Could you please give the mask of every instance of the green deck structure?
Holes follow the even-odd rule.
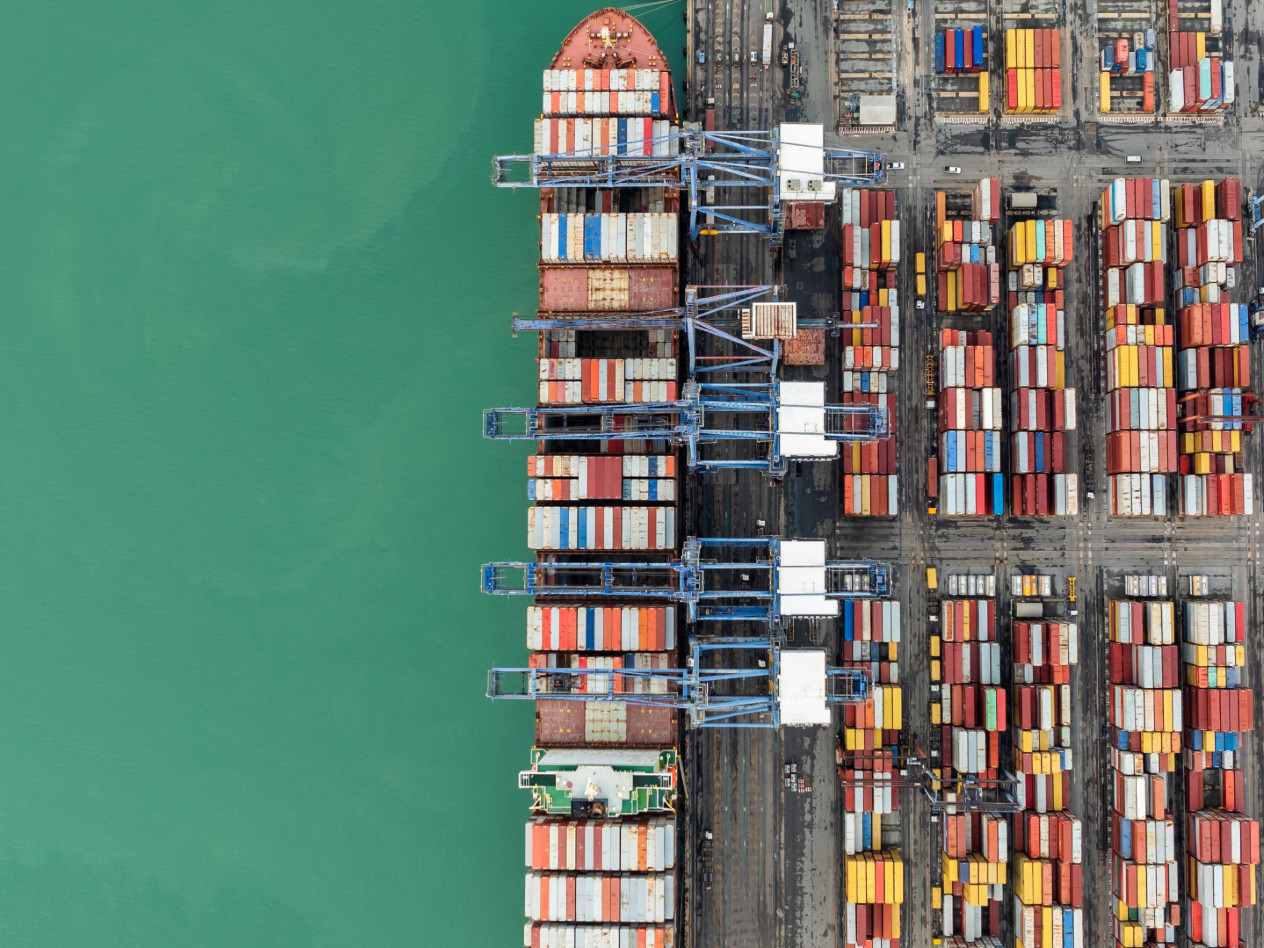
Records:
[[[531,812],[553,816],[613,818],[675,812],[677,750],[533,749],[531,753],[531,768],[519,773],[519,788],[532,790]]]

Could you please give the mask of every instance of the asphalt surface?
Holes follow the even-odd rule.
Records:
[[[949,0],[916,0],[915,9],[846,0],[688,0],[688,117],[699,121],[709,104],[716,109],[716,128],[761,129],[786,118],[823,123],[831,142],[856,80],[838,75],[872,68],[862,45],[836,37],[834,10],[851,17],[838,31],[856,34],[856,13],[890,9],[875,25],[891,34],[872,43],[892,51],[901,122],[895,133],[847,134],[831,143],[876,149],[907,166],[884,185],[895,189],[904,233],[901,269],[902,326],[899,407],[900,516],[890,520],[842,519],[837,463],[793,465],[781,484],[752,473],[714,475],[693,484],[688,525],[695,535],[825,537],[835,558],[872,557],[895,565],[895,595],[903,604],[902,683],[911,744],[929,747],[927,614],[935,606],[925,587],[925,566],[938,565],[940,574],[994,572],[1001,591],[1013,573],[1042,572],[1079,577],[1080,662],[1072,677],[1075,706],[1071,808],[1085,825],[1085,944],[1105,944],[1110,927],[1106,796],[1104,599],[1121,595],[1123,574],[1163,573],[1176,599],[1181,575],[1211,573],[1220,594],[1246,599],[1253,616],[1264,614],[1260,516],[1196,521],[1119,521],[1106,515],[1101,327],[1093,217],[1095,202],[1109,178],[1127,174],[1190,180],[1237,173],[1249,188],[1264,184],[1260,38],[1264,33],[1264,3],[1226,1],[1226,43],[1238,65],[1238,103],[1231,117],[1209,123],[1130,124],[1130,119],[1098,115],[1095,63],[1102,26],[1097,3],[1075,0],[1066,6],[1071,28],[1064,36],[1065,109],[1054,118],[1018,124],[1001,115],[996,77],[1000,46],[991,42],[993,105],[982,121],[960,121],[949,85],[931,77],[930,52],[934,29],[954,24]],[[1063,519],[954,522],[926,515],[924,464],[935,434],[933,415],[924,408],[922,364],[939,325],[992,329],[1004,348],[1003,315],[942,321],[913,307],[913,252],[933,250],[931,224],[935,188],[966,190],[984,174],[1050,195],[1075,223],[1076,259],[1067,271],[1068,385],[1078,388],[1079,428],[1067,456],[1080,458],[1080,517]],[[834,770],[835,729],[687,733],[688,823],[683,942],[688,946],[833,946],[842,944],[840,797]],[[781,284],[806,317],[838,312],[837,211],[832,209],[826,232],[791,234],[777,259],[754,237],[703,238],[692,250],[687,278],[693,283]],[[929,889],[940,842],[923,798],[906,792],[900,818],[906,868],[905,945],[928,945],[933,932]],[[962,5],[973,16],[985,16],[994,37],[1008,25],[1055,25],[1049,4],[995,0]],[[795,41],[802,69],[799,99],[787,97],[788,70],[751,63],[768,11],[775,15],[774,53],[784,41]],[[1245,756],[1248,813],[1262,817],[1260,763],[1264,740],[1257,729]],[[825,368],[785,367],[783,378],[826,378],[828,398],[838,395],[838,342],[830,339]],[[836,645],[832,624],[808,623],[789,629],[790,645]],[[1254,624],[1248,646],[1248,682],[1264,682],[1264,645]],[[1246,301],[1245,288],[1261,285],[1254,246],[1232,299]],[[812,783],[809,793],[792,792],[783,785],[783,765],[793,761]],[[1261,486],[1261,434],[1247,438],[1246,463]],[[704,830],[714,837],[707,881],[696,857]],[[1255,944],[1258,909],[1248,913],[1245,943]],[[1258,391],[1264,365],[1257,349],[1253,367]],[[1141,3],[1113,0],[1108,13]],[[1123,163],[1127,154],[1143,155],[1142,165]]]

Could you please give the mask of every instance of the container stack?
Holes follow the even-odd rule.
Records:
[[[1254,400],[1250,387],[1249,315],[1247,305],[1231,303],[1228,296],[1236,281],[1234,267],[1243,261],[1242,185],[1239,178],[1173,186],[1172,196],[1175,225],[1174,279],[1177,311],[1177,387],[1179,391],[1179,511],[1186,516],[1223,516],[1253,512],[1253,475],[1243,470],[1244,415],[1249,413]]]
[[[1234,62],[1211,48],[1220,46],[1218,40],[1212,40],[1206,32],[1175,29],[1168,33],[1170,68],[1168,79],[1169,97],[1169,113],[1221,113],[1231,110],[1235,101]]]
[[[900,316],[897,271],[901,250],[901,231],[894,190],[843,189],[840,199],[842,223],[842,343],[841,403],[847,405],[872,404],[886,409],[890,436],[884,439],[840,444],[844,515],[888,517],[898,515],[897,434],[895,373],[899,367]],[[847,324],[870,324],[872,328],[846,329]]]
[[[674,930],[669,924],[675,895],[675,824],[672,818],[652,817],[620,821],[535,818],[525,824],[525,859],[527,871],[525,946],[543,948],[571,948],[626,944],[670,948],[674,943]]]
[[[1140,112],[1153,114],[1156,110],[1155,78],[1157,57],[1155,43],[1157,34],[1152,28],[1127,36],[1123,36],[1107,41],[1101,55],[1100,68],[1100,111],[1110,113],[1113,109],[1111,98],[1113,85],[1116,79],[1122,78],[1141,77],[1141,95]]]
[[[1015,575],[1011,577],[1013,681],[1010,724],[1014,774],[1018,777],[1018,796],[1024,810],[1014,817],[1013,922],[1016,944],[1029,948],[1052,948],[1083,944],[1083,879],[1082,824],[1070,810],[1071,730],[1072,723],[1071,672],[1078,659],[1078,631],[1076,623],[1043,618],[1052,595],[1052,577],[1045,575]]]
[[[670,156],[675,150],[670,72],[664,70],[646,69],[545,69],[542,83],[542,115],[534,121],[534,154],[582,159],[598,155],[661,157]]]
[[[942,817],[943,826],[941,931],[946,938],[959,938],[961,944],[972,945],[989,944],[989,939],[1004,937],[1003,911],[1006,884],[1010,881],[1010,854],[1009,817],[967,811]]]
[[[1061,32],[1054,28],[1010,28],[1005,31],[1005,56],[1006,112],[1015,114],[1046,113],[1060,111],[1062,106]]]
[[[1104,190],[1098,207],[1106,333],[1106,394],[1107,468],[1111,516],[1167,516],[1170,475],[1177,471],[1177,458],[1174,329],[1165,310],[1166,223],[1172,214],[1167,180],[1143,178],[1117,178]]]
[[[538,155],[584,160],[597,156],[670,157],[677,148],[673,126],[669,120],[648,117],[563,118],[536,118],[534,134],[534,153]]]
[[[549,263],[647,263],[677,260],[679,221],[674,213],[542,213],[541,218],[541,240],[542,260]]]
[[[940,601],[940,631],[943,653],[943,682],[937,702],[932,698],[932,724],[940,725],[941,755],[953,772],[992,778],[1000,766],[1000,735],[1005,726],[1007,698],[1000,674],[1000,654],[997,635],[996,599],[991,598],[974,599],[945,599]]]
[[[546,116],[624,115],[641,116],[669,116],[673,114],[671,74],[667,70],[644,69],[544,69],[543,74],[543,91],[542,114]]]
[[[904,866],[901,854],[892,851],[876,851],[844,856],[843,877],[845,905],[845,944],[877,948],[898,948],[900,941],[900,913],[904,898]]]
[[[936,31],[934,57],[936,74],[942,75],[947,74],[951,75],[986,72],[988,68],[987,57],[987,34],[983,27],[977,25],[972,27],[954,28]]]
[[[968,208],[955,201],[950,217],[948,192],[936,192],[936,243],[937,307],[940,312],[976,314],[989,311],[1000,302],[1000,265],[994,240],[993,227],[1000,217],[1000,192],[998,179],[984,178],[973,190]]]
[[[1177,669],[1173,603],[1169,600],[1109,599],[1107,621],[1109,692],[1111,819],[1111,872],[1116,943],[1126,945],[1175,942],[1180,919],[1180,897],[1173,808],[1175,799],[1172,775],[1176,772],[1181,744],[1182,700]]]
[[[1245,602],[1193,599],[1181,603],[1182,646],[1188,714],[1184,756],[1188,816],[1185,834],[1188,932],[1193,943],[1203,945],[1237,945],[1241,910],[1257,904],[1256,875],[1259,858],[1259,821],[1242,814],[1247,798],[1242,789],[1244,735],[1254,730],[1252,691],[1245,684],[1247,621]]]
[[[941,329],[939,336],[939,478],[938,493],[941,513],[948,516],[1000,516],[1004,514],[1005,496],[1004,476],[1001,472],[1002,402],[1000,389],[995,386],[994,366],[995,354],[991,332]]]
[[[871,696],[864,703],[844,705],[838,758],[843,800],[843,841],[846,894],[844,945],[862,947],[899,948],[901,931],[900,907],[903,901],[903,857],[890,841],[898,836],[900,796],[894,784],[899,767],[897,754],[903,728],[902,689],[899,677],[898,655],[901,636],[900,603],[888,600],[845,600],[841,605],[841,666],[863,671],[871,683]]]
[[[617,674],[622,669],[666,668],[675,666],[676,635],[674,606],[550,606],[529,606],[527,620],[528,668],[609,670],[610,674],[589,674],[582,676],[559,676],[539,682],[542,691],[577,694],[643,693],[664,692],[665,684],[660,680]],[[676,740],[676,716],[673,709],[606,700],[540,700],[536,702],[536,745],[551,747],[670,747]]]
[[[940,600],[937,626],[930,639],[932,744],[937,743],[943,766],[935,771],[946,799],[955,799],[965,780],[990,779],[1000,768],[1000,733],[1008,703],[1001,672],[1001,644],[998,638],[996,599],[990,597],[994,589],[970,576],[969,589],[988,594],[982,598],[949,598]],[[1004,887],[1008,879],[1009,829],[1007,818],[966,812],[946,816],[941,843],[941,884],[932,891],[932,908],[940,911],[944,944],[988,945],[1001,936],[1003,925]],[[948,579],[950,597],[961,587],[955,576]]]
[[[1064,291],[1066,268],[1073,258],[1073,222],[1062,219],[1029,219],[1016,222],[1010,230],[1008,246],[1008,284],[1011,434],[1011,510],[1018,516],[1075,516],[1078,512],[1078,475],[1068,469],[1075,463],[1067,450],[1067,432],[1076,429],[1075,389],[1067,387],[1066,353],[1067,337]]]

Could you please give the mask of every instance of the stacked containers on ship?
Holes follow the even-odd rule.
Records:
[[[1185,875],[1187,888],[1186,927],[1192,943],[1202,945],[1237,945],[1242,925],[1241,910],[1257,904],[1256,876],[1259,859],[1259,821],[1244,814],[1245,799],[1241,758],[1246,736],[1254,730],[1253,693],[1243,682],[1247,631],[1245,602],[1187,599],[1181,603],[1181,628],[1185,691],[1186,729],[1183,756],[1186,785]]]
[[[1109,763],[1112,903],[1116,941],[1121,944],[1172,943],[1181,920],[1175,814],[1176,786],[1183,717],[1173,603],[1169,600],[1109,599],[1107,619],[1110,747]]]
[[[1167,180],[1144,178],[1117,178],[1101,193],[1098,217],[1106,333],[1106,440],[1111,516],[1167,516],[1170,475],[1177,471],[1175,330],[1166,308],[1167,222],[1172,214]]]
[[[1000,302],[1000,264],[994,242],[993,225],[999,221],[1000,207],[999,180],[984,178],[972,191],[968,204],[962,199],[962,195],[936,191],[936,303],[938,312],[952,314],[979,314],[989,311]]]
[[[1051,113],[1062,109],[1061,31],[1054,28],[1011,28],[1005,30],[1005,111],[1011,114]]]
[[[1045,575],[1016,575],[1011,578],[1011,595],[1014,606],[1010,640],[1013,663],[1010,716],[1013,763],[1022,811],[1015,816],[1013,839],[1015,855],[1012,869],[1013,921],[1016,943],[1027,948],[1056,948],[1065,944],[1083,945],[1083,830],[1080,818],[1070,811],[1071,730],[1072,722],[1071,676],[1078,659],[1078,629],[1075,622],[1044,618],[1046,601],[1052,597],[1052,577]]]
[[[995,598],[973,599],[943,599],[938,605],[942,678],[937,699],[932,693],[931,721],[938,724],[943,769],[941,783],[946,793],[953,794],[966,781],[995,779],[1002,769],[1000,738],[1007,724],[1007,693],[1002,676]],[[969,812],[944,816],[941,846],[941,930],[946,938],[959,937],[964,943],[979,944],[1003,935],[1005,890],[1009,877],[1010,834],[1008,817]]]
[[[939,388],[938,411],[939,450],[939,511],[946,516],[999,516],[1004,514],[1005,500],[1004,476],[1001,472],[1002,391],[995,386],[995,352],[991,332],[941,329],[939,335]]]
[[[1100,92],[1100,111],[1106,113],[1113,111],[1112,93],[1120,84],[1115,81],[1120,78],[1133,79],[1140,77],[1140,112],[1151,113],[1156,112],[1156,88],[1155,83],[1157,56],[1155,29],[1148,29],[1134,34],[1131,45],[1128,36],[1107,39],[1100,58],[1099,88]],[[1134,81],[1125,84],[1135,88]]]
[[[844,941],[845,946],[899,948],[903,894],[903,864],[901,852],[887,841],[899,827],[898,751],[903,730],[902,690],[898,661],[901,638],[901,614],[899,601],[850,599],[841,602],[840,629],[842,667],[863,671],[870,683],[870,697],[862,703],[843,705],[838,768],[842,790],[845,910]]]
[[[525,947],[562,948],[583,945],[641,945],[669,948],[674,945],[673,910],[676,845],[674,816],[651,816],[637,819],[534,818],[525,825],[526,906]]]
[[[1172,258],[1178,352],[1176,369],[1178,397],[1179,451],[1178,510],[1184,516],[1219,516],[1247,514],[1253,511],[1253,475],[1243,470],[1243,438],[1250,426],[1241,417],[1252,412],[1255,400],[1250,387],[1249,313],[1245,304],[1231,302],[1230,293],[1236,282],[1235,266],[1243,261],[1242,185],[1238,178],[1173,186],[1174,248]]]
[[[1075,516],[1078,512],[1078,475],[1072,471],[1075,455],[1068,449],[1068,432],[1076,430],[1076,390],[1067,386],[1065,287],[1066,268],[1073,258],[1073,224],[1066,219],[1027,219],[1016,222],[1009,231],[1007,275],[1009,322],[1011,511],[1018,516]]]
[[[898,516],[896,374],[899,367],[900,317],[897,274],[901,248],[901,231],[894,190],[844,189],[840,197],[842,225],[841,402],[847,405],[867,404],[882,407],[886,413],[890,435],[883,439],[840,443],[843,483],[843,513],[847,516]],[[864,324],[867,328],[846,329],[849,324]]]
[[[1182,30],[1178,28],[1169,31],[1168,111],[1172,113],[1221,113],[1231,110],[1235,101],[1234,62],[1223,55],[1218,38],[1201,31]]]
[[[614,768],[632,774],[674,769],[678,721],[672,708],[613,699],[610,695],[664,693],[665,682],[620,671],[678,667],[676,609],[651,602],[624,603],[540,598],[528,611],[529,668],[537,669],[540,691],[568,695],[536,700],[535,757]],[[547,948],[613,944],[673,948],[675,894],[675,827],[669,792],[647,790],[597,808],[579,794],[553,801],[532,782],[537,815],[527,826],[526,945]],[[670,443],[642,439],[551,442],[545,434],[528,463],[528,543],[540,559],[671,559],[678,545],[679,457]],[[668,309],[679,305],[679,195],[674,189],[561,189],[541,190],[539,314],[560,320]],[[594,155],[661,158],[675,151],[671,76],[665,69],[549,69],[544,72],[543,116],[535,122],[535,153],[551,156],[558,167],[579,166]],[[539,333],[538,404],[611,409],[614,430],[635,428],[635,416],[617,413],[618,405],[671,402],[678,397],[678,336],[672,330],[596,331],[578,326]],[[571,416],[576,423],[590,424],[595,416]]]

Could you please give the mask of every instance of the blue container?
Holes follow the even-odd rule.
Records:
[[[660,104],[661,98],[660,93],[652,92],[650,95],[650,104],[651,114],[656,116],[661,114],[661,109]]]
[[[935,67],[936,74],[943,74],[945,70],[945,35],[942,31],[935,34],[935,49],[934,53]]]
[[[984,34],[982,26],[974,26],[972,32],[972,42],[973,64],[975,69],[980,71],[986,67]]]
[[[617,153],[620,155],[627,155],[627,150],[628,128],[626,118],[619,118],[617,121]]]
[[[991,513],[995,515],[1003,515],[1005,507],[1005,486],[1004,475],[999,473],[991,475],[992,508]]]
[[[1148,50],[1144,48],[1136,50],[1136,67],[1137,71],[1142,72],[1148,71]]]
[[[958,72],[964,69],[965,55],[965,35],[963,30],[958,28],[953,30],[953,37],[955,53],[955,61]]]
[[[583,237],[585,259],[596,260],[601,259],[601,218],[599,214],[585,214],[584,219],[584,232]]]
[[[568,235],[568,215],[564,214],[558,214],[558,221],[557,244],[555,250],[557,257],[564,260],[567,259]]]

